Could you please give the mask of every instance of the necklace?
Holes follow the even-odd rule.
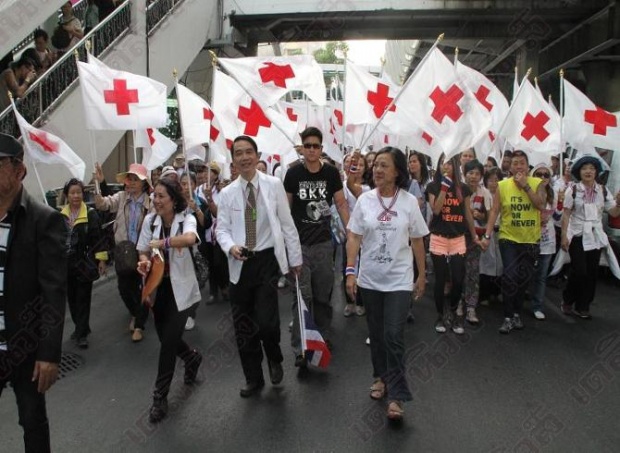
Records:
[[[397,189],[388,207],[386,207],[380,194],[378,189],[377,192],[377,197],[381,206],[383,210],[377,218],[379,221],[384,222],[391,221],[392,217],[397,217],[398,215],[397,211],[391,211],[396,202],[398,198],[400,192],[401,191]]]

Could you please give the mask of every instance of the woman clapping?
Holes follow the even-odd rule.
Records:
[[[416,298],[422,297],[425,286],[425,258],[423,240],[428,231],[417,201],[407,190],[409,180],[405,156],[398,148],[387,147],[378,152],[374,163],[373,176],[376,189],[360,195],[348,225],[346,281],[346,288],[354,301],[358,285],[366,308],[374,380],[369,397],[379,400],[387,394],[388,400],[387,418],[399,421],[403,416],[403,402],[412,399],[405,376],[403,359],[404,353],[404,328],[414,285],[413,254],[418,264],[419,274],[415,287]],[[359,276],[356,280],[355,262],[362,243]]]

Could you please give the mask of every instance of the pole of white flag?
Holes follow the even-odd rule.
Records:
[[[458,61],[458,58],[459,50],[457,46],[455,49],[454,62],[455,67]]]
[[[94,136],[94,132],[89,129],[89,143],[93,168],[96,172],[97,157],[96,146],[96,142]],[[86,40],[85,46],[87,53],[87,59],[90,54],[90,50],[91,46],[90,40]],[[96,194],[100,194],[100,186],[98,181],[96,177],[94,178],[95,186],[95,190]],[[74,56],[77,64],[79,60],[79,53],[76,48],[74,51]]]
[[[346,96],[346,91],[347,69],[347,54],[346,50],[343,51],[344,57],[344,65],[342,89],[342,101],[343,105],[342,126],[342,137],[341,137],[342,155],[346,154]],[[338,88],[340,88],[340,77],[336,71],[336,75],[338,82]],[[338,99],[336,99],[335,105],[338,106]],[[340,90],[337,90],[336,95],[337,96]],[[334,115],[332,114],[332,120]]]
[[[187,172],[188,168],[188,162],[186,148],[185,134],[184,132],[181,111],[182,108],[180,100],[178,80],[178,72],[175,67],[173,70],[173,76],[175,84],[175,88],[177,99],[177,109],[179,117],[179,123],[181,131],[181,138],[182,150],[184,157]],[[188,184],[188,192],[191,200],[193,199],[193,195],[191,189],[191,184]]]
[[[564,137],[564,127],[563,129],[564,121],[565,98],[564,85],[564,70],[560,68],[559,76],[560,74],[560,173],[559,175],[562,179],[564,172],[564,161],[563,157],[565,145],[563,135]]]
[[[526,73],[513,99],[512,103],[509,107],[508,111],[502,122],[501,126],[498,131],[497,136],[501,136],[507,120],[515,104],[517,99],[523,88],[525,84],[525,80],[528,78],[531,72],[531,68],[529,68]]]
[[[234,72],[228,72],[228,75],[234,79],[244,91],[247,95],[257,103],[262,110],[263,106],[254,98],[252,96],[248,89],[243,85],[237,77]],[[271,122],[291,143],[294,147],[296,145],[295,141],[291,138],[286,133],[277,122]],[[217,60],[217,56],[212,51],[208,51],[212,54],[210,55]],[[266,117],[267,115],[266,111],[265,113]]]
[[[303,316],[302,301],[301,293],[299,285],[299,279],[297,275],[295,275],[296,293],[298,313],[301,344],[301,352],[303,357],[305,357],[305,353],[307,348],[306,342],[305,329],[305,324]]]
[[[137,157],[137,149],[136,145],[137,137],[136,130],[134,130],[132,131],[133,141],[133,147],[134,163],[139,163]]]
[[[37,168],[36,162],[32,161],[34,172],[44,200],[45,204],[49,206],[47,199],[45,190],[41,180],[40,175]]]
[[[213,109],[213,104],[215,89],[215,85],[217,66],[217,57],[215,53],[210,49],[209,51],[211,58],[213,71],[212,72],[211,95],[211,105]],[[211,139],[209,143],[209,148],[207,156],[207,169],[208,173],[207,180],[207,186],[210,191],[211,189],[211,167],[210,165],[211,161],[210,157],[211,153],[211,146],[213,142]],[[225,133],[222,130],[221,133]]]
[[[444,34],[442,32],[438,37],[432,46],[420,62],[409,78],[405,82],[390,104],[386,107],[382,115],[376,123],[368,136],[364,140],[359,149],[363,149],[369,139],[374,133],[383,120],[386,115],[390,110],[396,103],[400,97],[405,91],[407,86],[414,78],[417,73],[424,64],[430,55],[444,38]]]

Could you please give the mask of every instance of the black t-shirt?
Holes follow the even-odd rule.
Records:
[[[338,170],[330,165],[324,164],[319,172],[313,173],[309,172],[304,165],[298,165],[291,168],[287,171],[284,182],[285,191],[293,195],[293,200],[291,212],[300,237],[301,245],[313,245],[331,240],[331,215],[330,208],[333,203],[333,195],[344,188]]]
[[[460,184],[461,194],[460,201],[457,196],[454,185],[447,191],[442,210],[438,215],[433,214],[430,226],[430,232],[437,235],[451,238],[460,236],[469,231],[465,214],[465,198],[471,196],[471,190],[465,184]],[[432,181],[427,187],[427,193],[437,197],[440,191],[441,185]]]

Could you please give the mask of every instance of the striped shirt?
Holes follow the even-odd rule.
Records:
[[[7,340],[5,324],[5,310],[6,300],[4,292],[4,280],[5,270],[7,263],[8,256],[7,252],[8,242],[11,225],[9,214],[7,214],[0,221],[0,353],[7,351]]]

